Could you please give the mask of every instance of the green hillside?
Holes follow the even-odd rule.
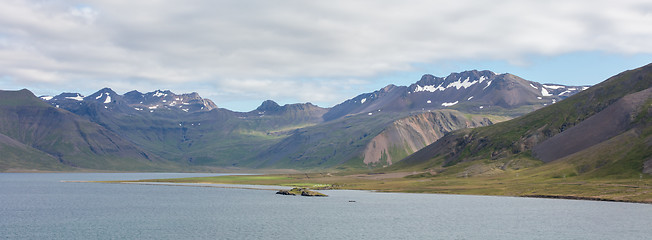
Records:
[[[137,147],[105,128],[64,110],[58,109],[43,102],[26,89],[19,91],[0,91],[0,133],[3,137],[2,146],[2,153],[7,156],[0,159],[0,166],[4,168],[34,168],[38,170],[93,169],[104,170],[170,170],[179,169],[176,165]]]
[[[641,68],[621,73],[591,88],[552,105],[515,119],[487,127],[463,130],[450,135],[403,160],[401,166],[394,166],[398,169],[422,164],[436,166],[435,162],[443,163],[444,166],[451,166],[457,163],[483,159],[494,160],[523,157],[533,159],[531,149],[537,144],[583,121],[604,109],[626,95],[644,90],[652,86],[652,64]]]

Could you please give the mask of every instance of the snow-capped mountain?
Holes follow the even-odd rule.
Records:
[[[152,112],[158,110],[176,110],[186,112],[209,111],[218,107],[210,100],[201,98],[197,92],[177,95],[168,90],[163,91],[157,90],[153,92],[143,93],[134,90],[125,94],[124,97],[125,101],[137,111],[148,111]]]
[[[168,90],[163,91],[159,90],[147,93],[141,93],[135,90],[122,95],[118,94],[110,88],[104,88],[86,97],[78,93],[63,93],[54,97],[50,96],[43,96],[40,98],[56,107],[58,107],[73,111],[79,108],[85,104],[95,104],[101,106],[105,109],[119,110],[127,112],[137,111],[154,113],[155,112],[184,112],[188,113],[192,112],[209,111],[218,107],[210,100],[202,98],[196,92],[185,94],[177,95]]]
[[[428,74],[424,75],[419,81],[407,87],[390,85],[375,92],[362,94],[333,107],[331,111],[323,117],[327,120],[332,120],[346,115],[362,113],[371,115],[379,111],[420,111],[448,108],[452,108],[472,112],[493,112],[514,109],[527,105],[539,108],[555,102],[588,88],[588,86],[567,86],[556,84],[543,84],[526,80],[511,74],[499,74],[489,71],[480,71],[474,70],[457,73],[453,73],[446,77],[438,77]]]

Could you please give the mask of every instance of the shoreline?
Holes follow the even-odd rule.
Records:
[[[629,200],[613,199],[594,197],[583,197],[579,196],[561,195],[523,195],[517,197],[537,198],[556,199],[573,200],[594,201],[613,202],[630,203],[651,204],[652,204],[652,202],[648,201],[639,201]]]
[[[276,191],[285,190],[289,190],[293,188],[289,186],[267,185],[241,184],[208,183],[185,183],[163,182],[143,182],[121,181],[94,181],[64,180],[60,182],[95,183],[124,184],[132,184],[156,186],[167,186],[190,187],[207,187],[214,188],[235,189],[258,190]],[[421,192],[417,194],[431,194],[454,195],[484,196],[507,197],[531,198],[552,199],[572,200],[589,201],[614,202],[623,203],[652,204],[652,201],[640,201],[602,198],[596,197],[587,197],[567,195],[549,195],[545,194],[523,195],[502,195],[480,194],[466,194],[444,193],[435,193]],[[332,190],[342,190],[365,191],[383,193],[409,193],[414,194],[414,192],[396,191],[385,191],[381,190],[337,188]]]

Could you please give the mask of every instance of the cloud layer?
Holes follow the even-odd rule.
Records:
[[[0,1],[0,83],[36,89],[60,89],[90,91],[106,86],[122,91],[135,89],[150,91],[156,88],[168,88],[178,91],[198,91],[202,94],[212,96],[217,103],[254,97],[311,101],[332,104],[350,96],[350,92],[377,76],[394,72],[410,71],[415,64],[453,60],[503,60],[515,64],[527,64],[528,56],[537,55],[550,56],[581,51],[596,51],[627,54],[652,53],[652,1],[470,1],[466,0],[450,1],[274,1],[202,0],[180,1],[119,1],[103,0],[87,1],[82,6],[74,1],[10,1]]]

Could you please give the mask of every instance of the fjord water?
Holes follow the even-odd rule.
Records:
[[[300,239],[491,239],[648,239],[652,234],[652,205],[627,203],[505,197],[426,194],[383,193],[337,190],[323,191],[331,197],[323,198],[293,197],[277,195],[271,190],[257,190],[197,187],[61,182],[63,180],[112,180],[166,178],[213,175],[215,174],[136,173],[0,173],[0,238],[15,239]]]

